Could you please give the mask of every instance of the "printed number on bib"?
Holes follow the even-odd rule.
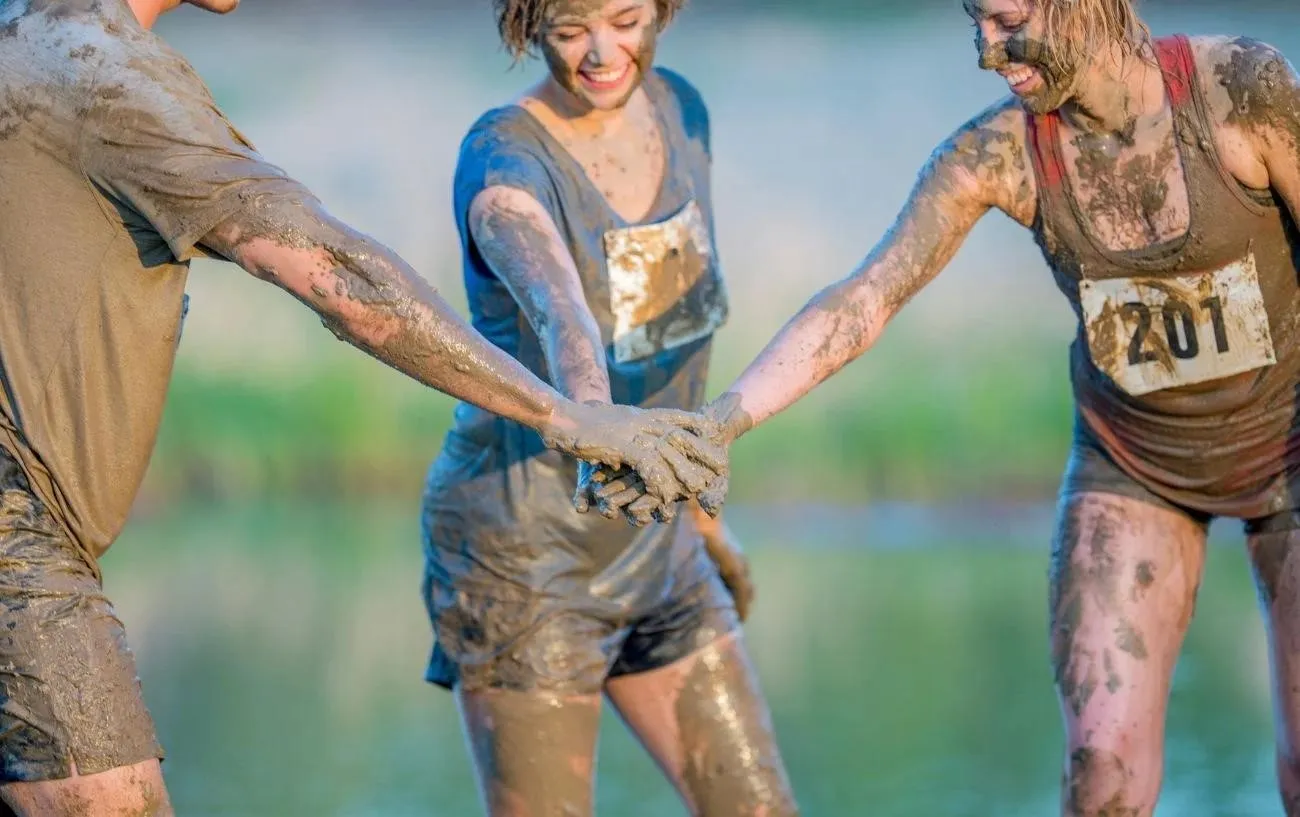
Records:
[[[1130,395],[1138,396],[1155,391],[1221,379],[1274,364],[1276,359],[1253,254],[1213,273],[1169,278],[1123,278],[1081,281],[1080,295],[1091,356],[1094,364]]]
[[[613,319],[613,349],[615,361],[622,363],[638,360],[695,341],[712,333],[726,321],[729,306],[723,283],[715,267],[708,227],[697,204],[693,200],[664,222],[607,231],[604,238]]]

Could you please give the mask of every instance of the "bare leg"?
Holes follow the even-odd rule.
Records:
[[[1279,787],[1286,814],[1290,817],[1300,817],[1300,618],[1300,558],[1295,557],[1300,548],[1300,530],[1250,535],[1248,542],[1259,593],[1260,604],[1269,639],[1274,699]]]
[[[553,693],[504,690],[463,691],[458,689],[456,694],[485,809],[491,817],[589,817],[593,810],[593,771],[601,702],[600,695],[562,695]]]
[[[1050,599],[1052,656],[1066,732],[1067,748],[1061,810],[1066,817],[1148,817],[1154,810],[1162,781],[1165,714],[1173,669],[1192,615],[1204,561],[1205,531],[1197,522],[1177,512],[1132,499],[1108,494],[1084,493],[1067,499],[1061,510],[1053,556]]]
[[[776,742],[768,711],[755,676],[738,634],[730,634],[686,658],[660,669],[610,680],[605,687],[613,705],[671,780],[694,815],[706,817],[794,817],[798,811]]]
[[[170,817],[174,814],[164,784],[159,761],[155,759],[131,766],[89,775],[77,775],[59,780],[12,783],[0,786],[0,796],[17,817]]]

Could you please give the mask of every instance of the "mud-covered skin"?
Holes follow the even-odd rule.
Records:
[[[659,32],[656,3],[649,0],[631,3],[613,2],[609,0],[550,0],[538,47],[554,82],[569,95],[568,103],[581,113],[587,108],[616,111],[627,105],[653,67]],[[595,96],[584,84],[579,74],[580,69],[600,69],[621,64],[618,52],[624,52],[631,61],[634,73],[624,85],[618,97]]]
[[[1041,15],[1033,15],[1029,6],[1004,12],[1008,17],[1006,21],[1014,32],[1005,40],[990,42],[978,22],[988,17],[995,11],[986,0],[964,0],[963,9],[975,22],[975,45],[979,58],[979,67],[984,70],[998,71],[1013,63],[1027,66],[1039,70],[1043,80],[1043,86],[1022,98],[1025,107],[1033,113],[1044,113],[1057,109],[1073,94],[1080,79],[1079,67],[1044,41]]]
[[[1071,146],[1076,154],[1074,169],[1078,181],[1077,196],[1093,229],[1112,250],[1132,250],[1167,241],[1185,232],[1189,222],[1186,188],[1183,184],[1175,147],[1172,123],[1158,123],[1159,133],[1138,135],[1130,131],[1120,134],[1080,132],[1071,139]],[[1140,141],[1146,143],[1141,150],[1123,154],[1122,147],[1135,147]]]
[[[1149,817],[1155,806],[1161,778],[1164,713],[1173,667],[1193,610],[1203,559],[1205,530],[1201,523],[1179,512],[1115,494],[1088,493],[1063,496],[1050,573],[1052,661],[1067,732],[1065,775],[1062,788],[1062,814]]]
[[[708,431],[706,419],[680,411],[648,411],[626,406],[581,406],[566,402],[517,361],[481,339],[424,280],[391,251],[333,219],[315,201],[258,201],[226,221],[204,239],[206,246],[285,289],[322,316],[324,324],[339,337],[419,381],[481,407],[539,429],[550,447],[576,457],[636,469],[652,491],[669,500],[689,495],[726,468],[726,453],[688,429]],[[712,464],[700,468],[700,457]]]
[[[593,812],[593,770],[601,701],[600,696],[493,690],[473,693],[457,692],[457,699],[480,783],[480,794],[488,817],[589,817]]]
[[[1035,187],[1026,150],[1023,112],[1015,101],[1008,98],[967,123],[934,151],[891,230],[851,276],[819,292],[781,331],[714,408],[732,427],[729,439],[782,410],[869,348],[898,310],[948,263],[978,219],[991,208],[998,208],[1023,225],[1032,225],[1035,211]],[[632,520],[642,524],[656,512],[655,501],[627,493],[618,498]],[[707,508],[717,504],[717,494],[700,497]],[[725,485],[718,485],[718,493],[725,499]]]
[[[1260,609],[1265,623],[1268,638],[1275,714],[1276,764],[1281,800],[1287,817],[1300,816],[1300,556],[1300,531],[1292,530],[1251,535],[1247,541],[1258,592]]]
[[[688,658],[654,672],[613,680],[607,694],[625,721],[632,727],[689,805],[691,814],[701,817],[793,817],[799,813],[754,670],[739,635],[724,637]]]

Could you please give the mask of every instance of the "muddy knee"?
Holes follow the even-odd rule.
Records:
[[[1072,752],[1067,763],[1064,794],[1063,814],[1067,817],[1139,817],[1150,814],[1154,806],[1154,797],[1144,789],[1148,787],[1138,778],[1132,760],[1123,758],[1113,752],[1081,746]]]

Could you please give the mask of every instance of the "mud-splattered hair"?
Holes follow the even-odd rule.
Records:
[[[1121,57],[1145,56],[1145,47],[1150,41],[1152,33],[1136,12],[1134,0],[1035,0],[1041,4],[1044,17],[1044,43],[1070,65],[1083,65],[1091,56],[1105,53],[1111,44],[1119,45]]]
[[[554,0],[493,0],[493,7],[501,40],[508,51],[517,62],[530,53],[540,38],[547,13]],[[657,27],[663,30],[687,0],[655,0]]]

